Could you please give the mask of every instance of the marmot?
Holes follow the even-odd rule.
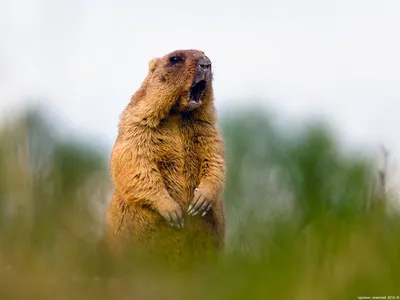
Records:
[[[128,241],[138,248],[144,248],[148,252],[161,250],[166,256],[200,253],[208,249],[220,250],[224,244],[225,230],[224,208],[221,197],[225,181],[225,169],[224,146],[220,131],[216,124],[217,118],[213,100],[211,60],[200,50],[177,50],[162,57],[153,59],[149,63],[149,71],[141,86],[132,97],[130,102],[120,117],[118,134],[111,156],[111,175],[114,186],[114,194],[107,213],[107,230],[110,237],[121,246]]]

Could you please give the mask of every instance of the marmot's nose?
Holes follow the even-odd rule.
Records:
[[[201,68],[205,70],[209,70],[211,67],[211,62],[209,58],[205,56],[202,57],[198,60],[198,64]]]

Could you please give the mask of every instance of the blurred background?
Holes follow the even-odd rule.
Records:
[[[398,136],[400,103],[400,56],[400,2],[394,0],[312,1],[191,1],[99,1],[1,0],[0,8],[0,299],[159,299],[161,293],[165,299],[263,299],[276,296],[292,299],[354,299],[365,296],[400,296],[400,234],[398,210],[400,193],[397,168],[400,145]],[[119,116],[147,74],[149,60],[175,49],[202,49],[213,61],[215,98],[225,142],[228,173],[224,198],[227,208],[227,247],[222,260],[210,265],[167,271],[157,265],[141,265],[133,257],[117,263],[101,251],[102,222],[112,191],[108,168],[110,152],[116,136]]]

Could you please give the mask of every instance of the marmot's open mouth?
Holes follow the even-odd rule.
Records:
[[[200,102],[201,97],[206,87],[206,81],[204,80],[200,80],[200,81],[192,86],[190,90],[190,101]]]

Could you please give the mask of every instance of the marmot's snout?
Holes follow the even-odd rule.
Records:
[[[196,70],[193,82],[190,90],[189,97],[189,108],[192,109],[199,107],[202,103],[202,99],[203,93],[206,87],[211,81],[211,63],[210,59],[206,56],[201,56],[197,62],[196,66]]]
[[[211,78],[211,63],[210,59],[206,56],[201,56],[198,60],[196,64],[196,70],[192,85],[193,88],[195,86],[201,82],[204,82],[200,85],[202,86],[201,90],[204,90],[205,87],[208,82],[210,82]]]
[[[198,61],[196,67],[196,72],[194,80],[194,84],[198,83],[199,81],[204,80],[207,82],[210,78],[211,74],[211,63],[210,59],[206,56],[202,56]]]
[[[197,65],[205,71],[211,70],[211,63],[210,59],[206,56],[204,56],[199,59]]]

